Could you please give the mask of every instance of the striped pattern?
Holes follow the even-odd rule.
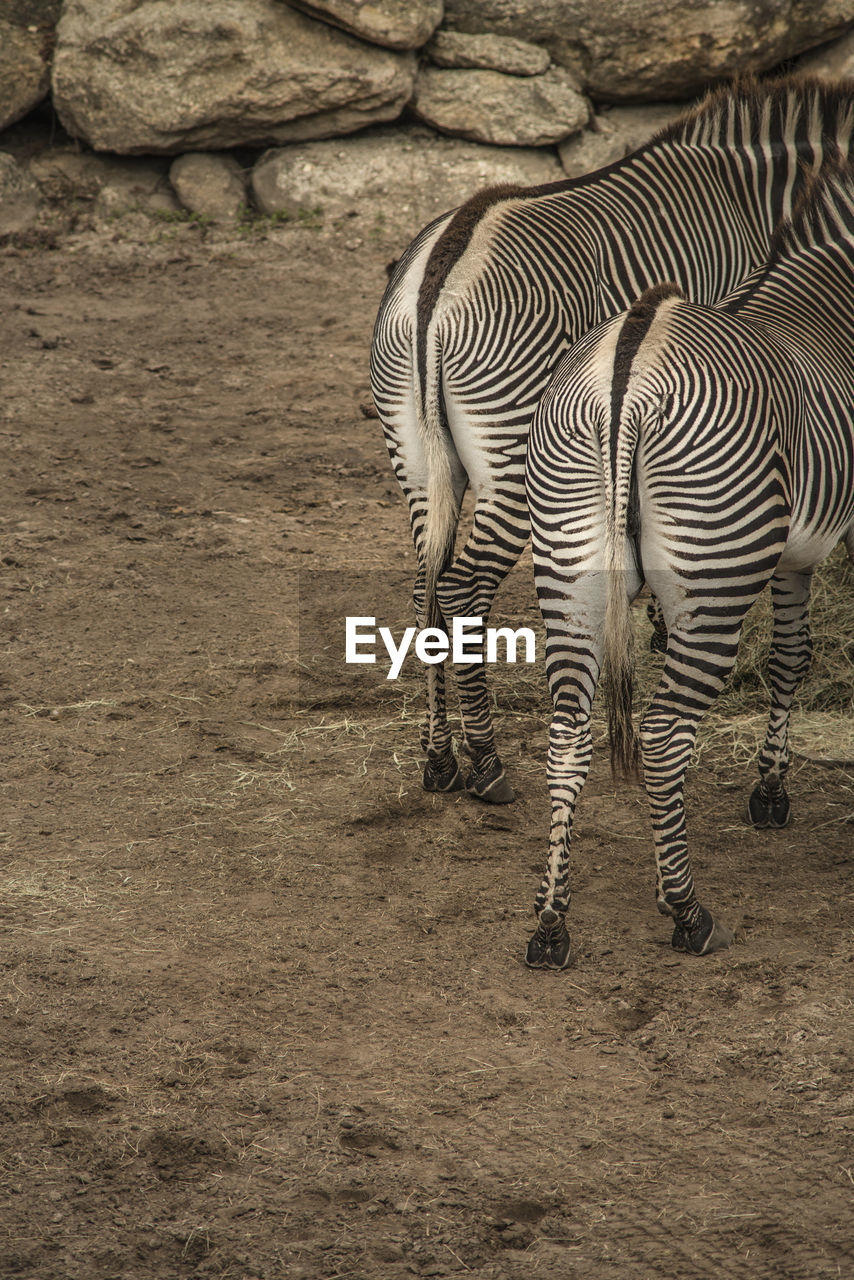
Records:
[[[738,290],[712,307],[690,303],[672,283],[646,291],[628,312],[598,326],[570,351],[543,397],[532,427],[527,469],[537,591],[547,630],[548,677],[554,702],[548,766],[553,819],[547,867],[536,902],[542,925],[528,958],[551,966],[555,949],[543,946],[569,907],[568,868],[573,814],[590,762],[590,708],[601,670],[606,673],[613,760],[624,772],[632,769],[635,754],[631,715],[631,636],[628,605],[646,581],[655,593],[667,624],[668,641],[662,678],[640,725],[640,743],[656,850],[658,906],[675,920],[674,946],[700,954],[726,944],[731,938],[697,900],[687,851],[683,782],[698,726],[734,664],[744,617],[770,581],[775,619],[768,673],[772,708],[748,815],[756,825],[783,826],[789,819],[787,722],[793,696],[810,663],[808,594],[814,566],[845,536],[854,555],[854,171],[828,166],[797,212],[772,238],[768,261]]]
[[[661,279],[675,280],[690,298],[705,304],[730,292],[767,255],[772,229],[791,209],[809,171],[818,169],[828,152],[852,150],[852,88],[784,79],[768,86],[719,91],[632,156],[593,175],[538,188],[499,188],[487,192],[426,228],[404,254],[387,288],[376,322],[371,361],[372,387],[395,472],[409,504],[411,528],[421,567],[414,595],[419,624],[460,615],[488,615],[497,587],[522,552],[529,530],[524,491],[524,461],[531,418],[549,377],[567,348],[596,323],[624,309],[644,288]],[[464,739],[473,763],[467,785],[484,799],[512,799],[495,747],[484,668],[475,664],[457,669]],[[425,786],[438,790],[462,787],[445,712],[444,672],[429,668]],[[463,546],[454,552],[460,502],[468,485],[475,494],[474,517]]]

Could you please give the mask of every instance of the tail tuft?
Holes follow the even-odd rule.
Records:
[[[460,507],[454,484],[452,457],[454,447],[447,421],[442,391],[441,348],[434,331],[433,342],[428,344],[426,334],[421,338],[422,356],[419,362],[419,426],[427,464],[427,503],[420,550],[421,564],[425,573],[425,598],[426,626],[441,629],[445,627],[437,597],[438,580],[453,558]]]
[[[633,724],[634,648],[625,569],[613,562],[609,567],[603,670],[607,708],[611,769],[613,778],[624,781],[637,781],[639,777],[639,761],[638,744]]]

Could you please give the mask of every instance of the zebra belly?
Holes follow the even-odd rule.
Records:
[[[792,572],[807,573],[828,556],[846,531],[847,524],[819,531],[812,528],[794,525],[790,531],[789,538],[777,564],[777,573]]]

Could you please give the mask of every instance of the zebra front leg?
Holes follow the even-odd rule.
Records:
[[[760,781],[750,797],[747,808],[748,821],[756,828],[784,828],[791,820],[791,807],[785,784],[789,761],[788,738],[789,717],[794,694],[809,669],[812,650],[808,613],[812,573],[782,573],[772,577],[773,633],[768,668],[771,697],[768,726],[758,762]]]
[[[697,955],[705,955],[729,946],[733,940],[733,933],[718,921],[697,901],[687,847],[684,799],[684,778],[696,735],[698,722],[656,705],[654,700],[642,721],[640,729],[645,785],[649,799],[655,845],[657,874],[656,895],[659,912],[673,918],[675,926],[671,941],[674,949]]]
[[[572,715],[564,711],[555,711],[550,728],[548,762],[548,781],[551,799],[551,821],[547,867],[534,904],[539,923],[527,946],[525,963],[532,968],[563,969],[571,963],[570,938],[565,919],[570,903],[569,873],[572,824],[578,797],[588,774],[592,752],[589,710]]]

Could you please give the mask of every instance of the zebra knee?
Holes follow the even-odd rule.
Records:
[[[550,735],[566,738],[575,738],[590,732],[590,713],[589,709],[567,707],[565,704],[556,709],[552,716],[550,724]]]
[[[638,735],[644,763],[655,758],[665,750],[671,738],[677,722],[677,717],[650,710],[642,717],[638,731]]]
[[[573,713],[557,712],[553,715],[549,728],[549,753],[554,756],[563,756],[569,753],[576,755],[589,755],[592,748],[592,738],[589,713],[579,712]]]
[[[439,580],[437,587],[437,598],[442,615],[447,618],[460,617],[479,617],[484,625],[489,614],[492,601],[488,593],[480,589],[477,583],[467,581],[450,569]]]
[[[649,710],[642,719],[638,733],[645,786],[650,797],[663,791],[669,792],[681,786],[691,754],[696,734],[696,724],[674,713]]]

